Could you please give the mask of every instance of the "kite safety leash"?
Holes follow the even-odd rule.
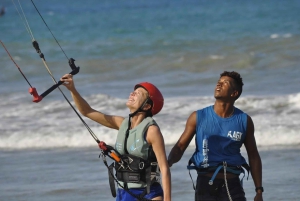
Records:
[[[224,179],[227,193],[229,200],[230,201],[232,201],[231,195],[230,194],[228,185],[227,180],[227,176],[226,178],[227,175],[226,174],[227,162],[225,161],[223,161],[224,171]]]

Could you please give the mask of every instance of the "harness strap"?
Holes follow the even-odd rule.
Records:
[[[193,189],[196,190],[195,184],[191,175],[190,170],[196,170],[198,175],[202,175],[207,173],[211,171],[214,171],[214,173],[212,177],[209,181],[209,185],[213,185],[213,182],[215,178],[221,169],[224,169],[223,163],[215,167],[203,168],[199,168],[193,165],[191,165],[192,163],[190,160],[187,168],[189,170],[189,174],[193,184]],[[239,175],[242,173],[243,173],[243,177],[241,179],[241,184],[243,183],[243,179],[245,176],[245,172],[243,168],[245,168],[248,172],[248,178],[249,176],[249,168],[248,164],[244,164],[241,166],[226,166],[226,171],[231,173]]]
[[[150,192],[150,187],[152,182],[151,177],[151,165],[147,168],[146,169],[146,186],[147,184],[146,189],[146,193],[149,194]]]
[[[108,168],[108,170],[109,182],[112,195],[115,199],[116,195],[116,193],[115,180],[113,176],[114,170],[113,171],[114,167],[114,163],[112,163]]]
[[[221,169],[224,167],[220,165],[221,166],[218,166],[214,173],[212,177],[209,181],[209,185],[213,185],[213,181],[220,170]]]
[[[224,173],[225,171],[235,174],[237,174],[238,175],[242,173],[244,174],[243,179],[245,175],[244,172],[245,171],[241,168],[237,169],[235,167],[233,168],[227,166],[227,163],[226,166],[226,171],[225,169],[223,164],[221,165],[219,165],[215,171],[212,177],[209,181],[209,184],[212,185],[215,178],[218,173],[221,169],[224,169]]]
[[[153,179],[149,182],[147,182],[147,186],[143,192],[143,194],[142,192],[139,196],[140,198],[144,198],[144,196],[150,193],[150,189],[151,185],[155,183],[156,182],[155,178]]]
[[[242,167],[247,170],[248,176],[247,177],[247,181],[249,177],[250,167],[247,163],[244,164],[242,164]],[[242,179],[244,178],[245,174],[245,173],[243,170],[244,175]]]
[[[196,190],[194,182],[190,172],[190,168],[189,171],[189,175],[192,181],[194,191],[195,190]]]

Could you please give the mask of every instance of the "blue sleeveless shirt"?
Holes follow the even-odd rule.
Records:
[[[219,165],[225,160],[229,166],[240,166],[247,163],[242,155],[241,156],[240,149],[245,138],[247,126],[247,114],[237,108],[235,108],[232,116],[227,118],[223,118],[217,115],[214,111],[213,106],[210,106],[203,109],[197,111],[196,139],[196,148],[195,152],[191,158],[189,163],[193,163],[195,166],[195,168],[203,168],[214,167]]]

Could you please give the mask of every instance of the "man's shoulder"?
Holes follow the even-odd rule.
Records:
[[[213,110],[213,105],[211,105],[206,107],[205,107],[194,112],[196,117],[196,119],[200,120],[201,119],[205,118],[207,115],[208,114],[212,112]]]
[[[210,105],[208,106],[207,106],[203,108],[197,110],[196,112],[200,112],[210,110],[213,106],[214,105]]]
[[[235,106],[236,114],[244,114],[248,116],[248,114],[242,110],[236,107]]]

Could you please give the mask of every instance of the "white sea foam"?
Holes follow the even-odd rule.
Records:
[[[43,102],[37,104],[33,103],[18,104],[19,99],[12,99],[6,104],[1,96],[1,108],[3,120],[0,122],[1,134],[0,148],[34,148],[57,147],[78,147],[93,146],[95,142],[88,131],[81,122],[75,113],[65,101]],[[300,112],[299,100],[300,94],[291,94],[286,96],[274,97],[244,97],[239,99],[236,104],[236,107],[240,108],[251,116],[255,125],[255,133],[258,146],[281,145],[291,145],[300,143],[300,138],[298,134],[300,127],[300,121],[298,117]],[[166,144],[171,145],[175,143],[183,132],[187,118],[194,111],[213,104],[214,100],[212,97],[175,97],[171,98],[166,98],[164,107],[160,114],[155,117],[161,129],[165,139]],[[95,109],[106,113],[119,115],[124,117],[128,115],[128,110],[125,106],[126,99],[120,99],[111,97],[104,95],[94,95],[89,97],[85,97]],[[104,141],[109,144],[113,144],[118,131],[106,128],[84,117],[84,120],[100,140]]]

